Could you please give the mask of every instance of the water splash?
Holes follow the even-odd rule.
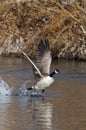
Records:
[[[19,89],[18,95],[19,94],[21,96],[29,96],[33,98],[36,98],[43,97],[43,96],[41,92],[37,93],[37,92],[33,90],[34,91],[28,91],[27,88],[27,84],[28,82],[32,82],[30,79],[29,81],[25,81],[21,86]]]
[[[0,94],[3,95],[11,95],[11,90],[12,90],[6,82],[0,77]]]
[[[26,96],[30,95],[30,93],[27,89],[27,83],[30,82],[32,81],[25,81],[15,93],[14,91],[15,85],[14,87],[10,87],[2,78],[1,76],[0,78],[0,95],[13,96]]]
[[[2,78],[1,76],[0,78],[0,95],[13,96],[25,96],[38,97],[43,96],[41,95],[43,94],[32,91],[28,91],[27,88],[27,83],[33,82],[31,80],[25,81],[16,92],[14,91],[15,87],[14,85],[14,87],[10,87]]]
[[[25,81],[21,86],[19,89],[18,94],[21,96],[29,96],[30,94],[30,93],[27,89],[27,83],[29,82],[33,82],[31,81]]]

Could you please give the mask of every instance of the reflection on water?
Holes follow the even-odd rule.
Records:
[[[53,70],[57,68],[61,71],[60,75],[55,75],[55,80],[54,84],[50,85],[52,86],[46,90],[44,94],[44,97],[38,98],[32,98],[28,95],[26,91],[26,87],[30,87],[34,84],[34,80],[32,74],[31,66],[28,62],[28,61],[24,59],[10,58],[1,58],[0,56],[0,75],[1,79],[0,86],[0,92],[4,92],[2,91],[5,90],[4,93],[11,88],[12,88],[12,94],[10,95],[5,95],[1,93],[0,96],[0,130],[86,130],[86,62],[57,61],[52,63],[51,70]]]
[[[43,102],[43,100],[32,100],[33,110],[32,118],[33,122],[31,124],[33,127],[34,130],[34,127],[38,129],[42,129],[41,128],[45,130],[52,130],[53,128],[52,119],[53,121],[52,115],[53,117],[53,108],[52,103],[51,105],[48,101],[47,103]]]
[[[3,130],[9,130],[9,129],[13,130],[17,129],[22,130],[28,129],[33,130],[35,129],[40,130],[40,129],[47,130],[52,130],[53,128],[53,107],[51,103],[49,101],[45,102],[44,99],[28,99],[28,97],[24,97],[20,99],[19,97],[19,99],[16,97],[12,98],[14,97],[6,97],[8,98],[4,97],[2,99],[5,104],[1,104],[1,103],[0,101],[1,106],[0,107],[0,129]],[[3,99],[4,98],[6,99]]]

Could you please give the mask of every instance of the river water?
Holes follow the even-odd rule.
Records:
[[[59,69],[61,73],[59,75],[55,75],[54,78],[55,78],[55,82],[46,90],[43,96],[44,97],[38,97],[32,98],[30,97],[30,93],[27,93],[26,88],[31,86],[34,84],[34,80],[32,72],[30,63],[27,60],[19,58],[14,58],[0,57],[0,130],[86,130],[86,62],[82,62],[66,61],[63,60],[59,61],[53,61],[51,68],[51,70],[57,68]]]

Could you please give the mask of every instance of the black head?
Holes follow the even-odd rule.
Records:
[[[53,71],[56,73],[54,74],[57,74],[61,72],[57,69]]]
[[[50,72],[50,77],[53,77],[54,74],[57,74],[61,72],[57,69],[55,70],[51,73]]]

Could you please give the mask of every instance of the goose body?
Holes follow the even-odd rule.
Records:
[[[37,92],[37,93],[40,92],[44,92],[46,88],[50,86],[54,81],[53,75],[59,73],[59,70],[58,69],[54,70],[51,74],[50,71],[50,67],[52,59],[51,52],[49,44],[49,42],[46,38],[44,41],[41,40],[38,45],[36,52],[36,63],[33,62],[22,49],[18,46],[29,61],[31,62],[33,70],[33,73],[36,80],[36,84],[33,86],[29,88],[26,89],[29,90],[33,90]]]
[[[45,89],[51,85],[54,81],[54,79],[52,77],[48,76],[43,76],[36,84],[34,87],[35,90],[40,91]]]

